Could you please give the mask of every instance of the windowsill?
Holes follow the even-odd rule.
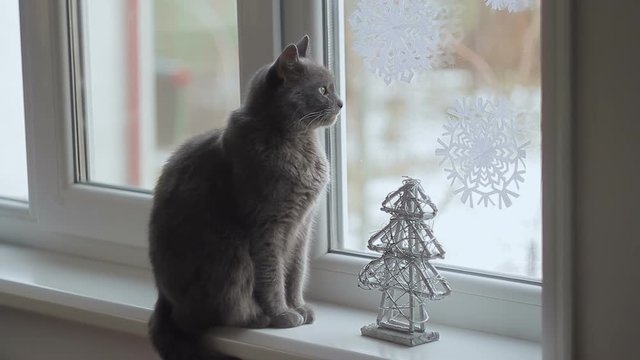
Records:
[[[147,270],[14,246],[0,243],[0,305],[12,306],[48,315],[60,317],[145,336],[147,320],[156,297],[152,276]],[[410,348],[361,336],[359,328],[375,321],[375,313],[326,303],[313,303],[317,316],[314,324],[291,329],[266,329],[256,330],[224,328],[213,329],[210,333],[210,342],[221,350],[244,359],[456,359],[480,358],[501,359],[541,359],[541,347],[539,343],[431,323],[430,328],[440,332],[441,339],[437,342]]]

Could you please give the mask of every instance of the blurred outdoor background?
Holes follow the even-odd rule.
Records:
[[[118,0],[106,1],[86,0],[81,2],[83,25],[87,108],[86,113],[88,149],[88,176],[90,182],[112,186],[149,190],[153,188],[162,166],[175,147],[194,134],[224,126],[228,114],[240,105],[237,17],[235,0]]]
[[[455,62],[452,66],[417,74],[410,83],[395,81],[387,86],[382,78],[366,69],[361,58],[353,49],[353,35],[350,24],[345,24],[345,50],[347,153],[348,209],[348,235],[339,246],[347,250],[366,251],[366,242],[371,234],[388,223],[390,215],[378,210],[386,195],[400,186],[403,175],[421,179],[424,188],[441,210],[433,223],[435,234],[448,253],[443,263],[466,268],[536,279],[541,279],[541,189],[540,156],[540,7],[517,13],[493,10],[482,0],[464,0],[459,2],[461,42],[452,48]],[[435,155],[438,138],[443,138],[448,109],[454,107],[457,99],[466,96],[482,96],[490,100],[497,96],[510,99],[515,109],[522,113],[520,120],[529,144],[526,148],[526,166],[525,181],[516,192],[520,194],[511,207],[500,209],[490,206],[463,204],[459,194],[453,195],[459,184],[451,185],[444,170],[443,158]],[[358,6],[358,0],[345,0],[344,5],[344,18],[349,19]]]

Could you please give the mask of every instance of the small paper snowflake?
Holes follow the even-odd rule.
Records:
[[[493,9],[498,11],[503,10],[507,10],[511,13],[519,12],[534,8],[537,4],[537,0],[485,0],[486,4]]]
[[[454,18],[455,1],[445,0],[359,0],[357,8],[350,18],[350,24],[354,34],[354,49],[363,59],[365,66],[384,80],[388,86],[393,79],[409,82],[417,72],[428,70],[453,63],[453,58],[448,50],[454,40],[452,27],[455,23]]]
[[[436,155],[443,157],[441,165],[446,162],[449,166],[444,169],[453,186],[457,183],[459,187],[454,190],[455,195],[461,193],[461,202],[468,203],[473,208],[474,204],[496,205],[496,199],[499,208],[512,206],[512,198],[516,198],[520,195],[515,192],[524,181],[526,150],[525,149],[529,142],[523,142],[519,115],[508,100],[502,99],[491,101],[478,97],[458,99],[455,107],[448,110],[448,122],[444,125],[445,131],[437,141],[443,147],[436,149]]]

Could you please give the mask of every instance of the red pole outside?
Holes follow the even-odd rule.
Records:
[[[140,186],[140,97],[139,74],[139,36],[138,32],[139,20],[139,0],[127,0],[127,6],[126,10],[127,14],[126,34],[127,50],[127,93],[128,107],[126,135],[127,143],[127,184],[131,186]]]

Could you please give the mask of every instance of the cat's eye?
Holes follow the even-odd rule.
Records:
[[[324,86],[320,87],[319,87],[318,91],[319,89],[319,91],[322,95],[326,95],[327,93],[327,88]]]

